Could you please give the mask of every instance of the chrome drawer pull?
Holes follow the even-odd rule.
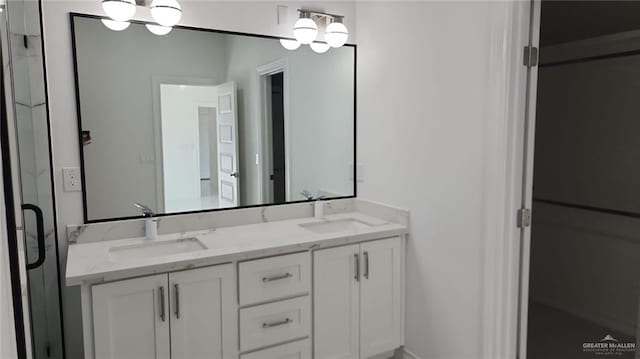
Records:
[[[293,277],[293,274],[289,273],[285,273],[285,274],[273,276],[271,277],[264,277],[262,278],[262,282],[269,282],[284,279],[291,277]]]
[[[289,318],[285,318],[287,319],[278,322],[268,323],[263,323],[262,326],[264,328],[271,328],[279,326],[285,325],[292,322],[293,321]]]

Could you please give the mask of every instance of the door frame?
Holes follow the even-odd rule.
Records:
[[[263,203],[272,203],[273,191],[270,180],[269,174],[271,167],[270,154],[271,148],[270,144],[271,124],[271,116],[270,112],[271,108],[269,95],[270,85],[268,80],[270,76],[279,73],[283,73],[284,132],[285,150],[285,180],[286,202],[290,202],[292,197],[290,189],[291,160],[290,141],[286,140],[291,136],[291,123],[289,107],[289,66],[286,57],[260,66],[256,68],[259,86],[259,100],[258,109],[259,117],[258,152],[258,165],[260,169],[260,189],[259,198],[261,198]]]
[[[490,4],[492,14],[504,20],[494,22],[492,29],[494,42],[491,49],[488,88],[494,89],[488,100],[489,117],[494,119],[488,130],[486,149],[488,156],[497,160],[486,162],[485,189],[484,269],[481,279],[483,284],[482,311],[482,353],[485,358],[526,358],[527,309],[530,244],[530,227],[518,228],[518,209],[531,208],[532,196],[532,181],[537,68],[524,65],[524,47],[539,45],[540,10],[540,0],[509,2],[494,2]]]
[[[216,78],[203,78],[191,77],[169,76],[152,76],[152,104],[154,147],[155,169],[156,178],[155,182],[156,188],[156,213],[165,213],[164,190],[164,173],[162,149],[162,129],[161,106],[161,93],[160,86],[164,84],[173,85],[204,86],[217,86]]]

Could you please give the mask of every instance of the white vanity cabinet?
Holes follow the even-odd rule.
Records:
[[[392,351],[402,345],[402,258],[402,240],[400,237],[370,241],[357,244],[314,251],[314,359],[333,358],[369,358],[377,356],[390,356]]]
[[[100,284],[92,286],[93,331],[95,358],[134,358],[138,359],[155,358],[237,358],[237,328],[235,279],[233,265],[227,264]]]

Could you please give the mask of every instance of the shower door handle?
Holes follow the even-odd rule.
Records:
[[[38,206],[31,204],[23,204],[22,207],[23,210],[29,210],[33,211],[36,217],[37,237],[38,255],[37,260],[33,263],[28,263],[26,266],[27,270],[34,269],[40,267],[44,263],[46,256],[45,240],[44,225],[44,218],[42,210]]]

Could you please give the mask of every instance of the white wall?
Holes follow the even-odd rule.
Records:
[[[485,248],[497,246],[506,236],[507,213],[516,213],[507,208],[509,188],[506,183],[510,156],[518,153],[509,148],[511,122],[522,119],[522,112],[511,116],[507,111],[510,91],[505,90],[510,69],[505,63],[507,57],[521,54],[523,42],[510,47],[512,28],[528,25],[513,21],[512,2],[357,2],[358,50],[358,160],[364,167],[364,177],[357,190],[360,197],[409,208],[411,215],[411,224],[407,255],[405,347],[420,358],[478,359],[491,349],[493,336],[504,345],[511,345],[511,355],[485,354],[487,358],[513,357],[515,328],[501,332],[486,331],[490,324],[504,319],[504,312],[515,313],[514,301],[485,317],[485,299],[492,288],[488,282],[501,280],[497,273],[486,273]],[[503,260],[503,252],[490,253],[494,259]],[[514,66],[523,69],[521,57]]]
[[[43,20],[48,84],[53,147],[54,177],[56,188],[56,197],[60,252],[61,270],[65,274],[67,249],[66,236],[66,225],[82,223],[82,198],[79,192],[62,192],[61,167],[78,167],[80,163],[77,141],[77,131],[71,38],[68,12],[77,12],[104,15],[99,2],[91,0],[73,1],[43,0]],[[309,7],[344,15],[346,26],[351,29],[350,41],[357,42],[355,20],[355,3],[351,1],[219,1],[192,1],[182,0],[181,4],[183,9],[182,25],[216,29],[290,37],[292,27],[297,17],[296,8]],[[78,358],[82,356],[79,292],[76,288],[63,288],[67,357]],[[288,5],[288,18],[279,25],[276,21],[276,5]],[[138,8],[137,19],[151,21],[148,9]]]

